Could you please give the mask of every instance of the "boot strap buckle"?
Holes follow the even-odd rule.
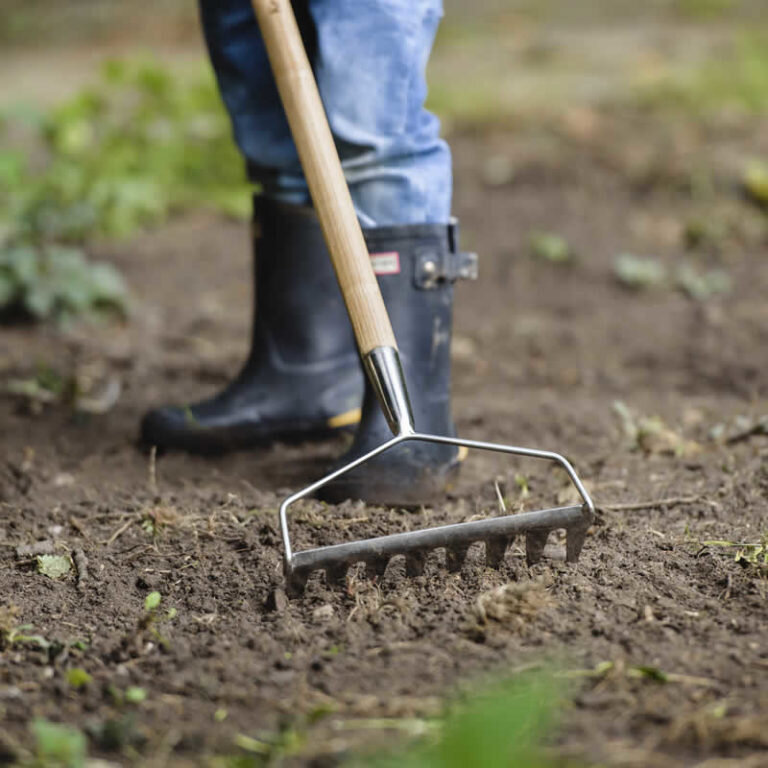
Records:
[[[478,258],[477,253],[426,249],[417,255],[416,266],[414,281],[417,288],[423,290],[428,290],[436,287],[440,282],[454,282],[459,279],[476,280],[478,275]]]

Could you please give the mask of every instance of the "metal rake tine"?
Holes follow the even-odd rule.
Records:
[[[329,586],[346,586],[349,563],[341,563],[329,566],[325,568],[326,578],[326,584]]]
[[[289,597],[301,597],[304,593],[306,589],[309,574],[307,572],[299,571],[293,571],[288,574],[286,580],[286,595]]]
[[[366,576],[371,579],[383,579],[390,559],[383,557],[378,558],[374,558],[366,561]]]
[[[566,529],[566,561],[570,563],[576,562],[578,559],[586,539],[590,524],[574,525]]]
[[[549,536],[550,531],[546,530],[540,531],[533,530],[526,533],[526,559],[529,566],[534,564],[540,561]]]
[[[486,563],[487,567],[499,569],[503,563],[506,555],[507,550],[514,540],[514,537],[498,537],[485,540]]]
[[[465,562],[469,547],[469,544],[460,544],[458,545],[446,547],[446,567],[449,572],[459,572]]]
[[[427,553],[423,551],[408,552],[405,557],[406,575],[410,578],[420,576],[424,573],[427,557]]]

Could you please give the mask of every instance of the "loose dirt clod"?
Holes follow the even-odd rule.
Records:
[[[42,555],[53,555],[56,550],[56,544],[51,540],[42,540],[29,545],[21,545],[16,548],[16,556],[20,559],[34,557]]]
[[[77,584],[78,588],[82,588],[88,580],[88,561],[83,550],[78,548],[74,550],[72,555],[77,573]]]
[[[284,590],[280,587],[275,587],[270,593],[265,604],[266,609],[270,611],[274,611],[278,613],[284,612],[288,606],[289,602]]]
[[[331,620],[334,616],[334,607],[330,604],[325,604],[313,610],[312,617],[315,622],[322,623]]]
[[[482,637],[495,626],[504,628],[514,633],[528,633],[533,632],[532,621],[540,612],[554,605],[554,601],[547,590],[547,586],[543,580],[526,582],[514,582],[505,584],[481,594],[477,599],[474,606],[474,622],[467,627],[471,635]]]

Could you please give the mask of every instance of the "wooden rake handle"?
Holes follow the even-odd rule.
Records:
[[[396,342],[355,211],[314,77],[289,0],[251,0],[253,5],[283,105],[351,322],[360,352],[363,357],[378,347],[396,347]]]

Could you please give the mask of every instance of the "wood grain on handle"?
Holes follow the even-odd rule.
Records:
[[[395,339],[343,172],[314,77],[289,0],[252,0],[253,5],[286,115],[338,280],[361,354],[365,355],[373,349],[382,346],[396,347]]]

